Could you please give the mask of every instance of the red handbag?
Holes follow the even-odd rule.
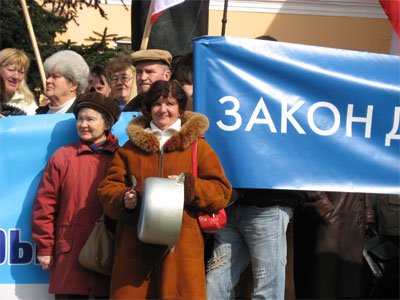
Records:
[[[197,217],[198,219],[199,225],[203,233],[213,233],[225,227],[227,219],[225,210],[223,209],[222,209],[217,212],[218,213],[214,213],[210,214],[210,213],[199,212]]]
[[[214,213],[198,212],[197,219],[202,232],[207,233],[213,233],[225,227],[227,220],[225,209],[224,208],[217,211],[219,212]],[[198,177],[198,165],[197,158],[198,142],[197,138],[193,144],[192,159],[193,169],[192,173],[195,178]]]

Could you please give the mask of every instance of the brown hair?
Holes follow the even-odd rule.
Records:
[[[109,81],[111,82],[111,78],[113,73],[127,69],[131,69],[134,74],[135,68],[132,64],[132,60],[131,56],[127,53],[123,53],[118,56],[109,60],[106,69],[107,76]]]
[[[155,102],[160,98],[167,98],[171,96],[177,100],[179,108],[179,112],[182,114],[186,109],[187,100],[187,96],[185,92],[181,86],[178,81],[174,80],[168,81],[160,80],[153,83],[150,88],[148,92],[144,95],[144,99],[142,105],[142,114],[149,116],[151,113],[151,108]]]
[[[193,85],[193,54],[192,52],[184,55],[179,58],[174,66],[172,78],[175,79],[182,84],[184,83],[186,84]]]

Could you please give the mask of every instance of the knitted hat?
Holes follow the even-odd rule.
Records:
[[[171,65],[172,57],[171,53],[169,51],[157,49],[150,49],[146,50],[142,50],[136,51],[131,54],[132,62],[133,66],[140,62],[147,61],[161,62],[169,66]]]
[[[85,107],[93,109],[99,112],[107,115],[112,118],[114,124],[117,122],[121,114],[121,110],[118,105],[113,98],[109,97],[105,97],[104,95],[97,92],[93,92],[89,93],[86,93],[78,95],[73,111],[75,117],[77,117],[80,109]]]

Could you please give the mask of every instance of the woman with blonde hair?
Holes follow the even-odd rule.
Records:
[[[19,114],[35,115],[35,111],[38,107],[33,94],[29,89],[26,83],[26,76],[30,63],[29,57],[27,55],[23,50],[12,48],[6,48],[0,51],[0,77],[2,78],[5,98],[5,103],[1,103],[2,108],[0,112],[0,118],[6,115]],[[20,112],[18,113],[13,113],[13,111]],[[3,113],[8,110],[8,113]]]

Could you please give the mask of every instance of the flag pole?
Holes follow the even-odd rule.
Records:
[[[224,3],[224,7],[222,23],[222,27],[221,36],[225,36],[225,31],[227,20],[227,15],[228,1],[230,0],[225,0]]]
[[[144,31],[142,41],[141,43],[140,50],[146,50],[148,45],[152,25],[150,21],[154,8],[154,0],[151,0],[151,1],[147,17]]]
[[[36,59],[43,87],[43,91],[45,91],[46,85],[46,79],[42,61],[41,56],[39,51],[32,24],[27,6],[25,0],[21,0],[21,4],[28,30],[32,44]]]

